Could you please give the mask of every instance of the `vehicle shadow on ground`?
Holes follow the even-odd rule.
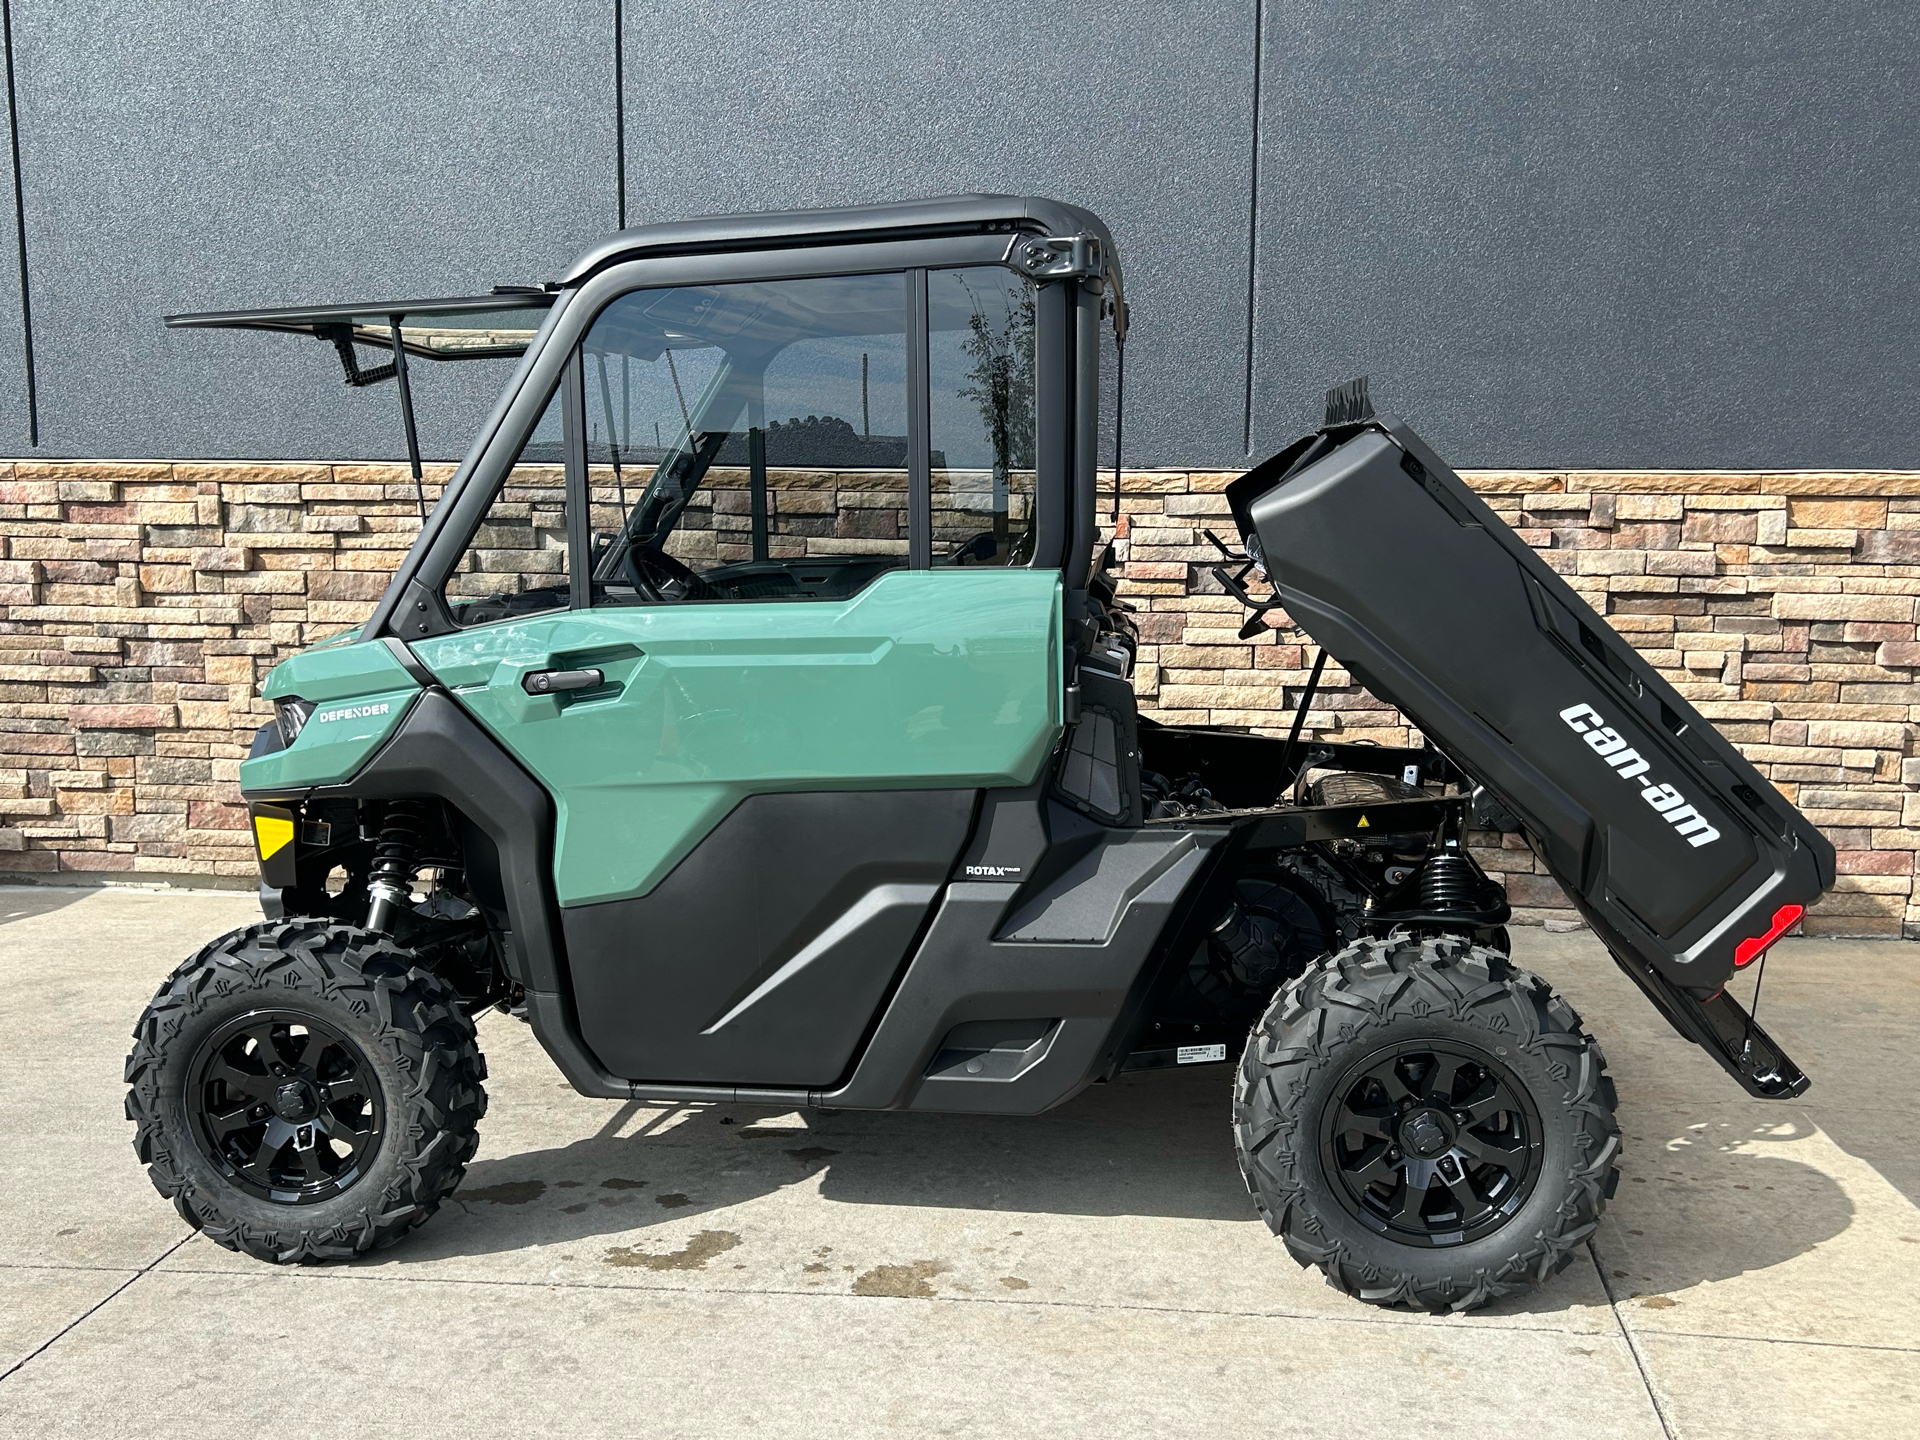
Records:
[[[1222,1221],[1251,1221],[1254,1213],[1235,1164],[1228,1125],[1227,1068],[1131,1078],[1095,1089],[1045,1116],[1021,1117],[853,1112],[805,1112],[803,1126],[788,1113],[743,1106],[627,1107],[606,1134],[560,1146],[475,1161],[449,1209],[465,1211],[473,1223],[452,1227],[436,1250],[479,1253],[585,1238],[740,1204],[790,1186],[816,1183],[826,1199],[846,1204],[936,1207],[999,1212],[1159,1216]]]
[[[1596,1238],[1599,1257],[1615,1281],[1656,1281],[1663,1291],[1771,1268],[1843,1233],[1854,1220],[1855,1205],[1832,1176],[1793,1155],[1794,1149],[1822,1133],[1802,1117],[1783,1111],[1756,1124],[1749,1110],[1728,1118],[1672,1126],[1665,1140],[1653,1117],[1644,1117],[1621,1162],[1622,1182]]]
[[[386,1259],[391,1263],[504,1252],[621,1234],[746,1203],[792,1186],[817,1185],[822,1197],[841,1204],[946,1208],[1015,1214],[1155,1217],[1259,1224],[1237,1169],[1228,1122],[1227,1067],[1123,1077],[1041,1117],[1001,1117],[855,1113],[780,1115],[747,1107],[628,1107],[604,1135],[556,1147],[478,1160],[436,1224]],[[1744,1134],[1667,1148],[1660,1116],[1646,1115],[1633,1128],[1650,1139],[1630,1148],[1608,1219],[1636,1237],[1635,1249],[1657,1260],[1663,1288],[1677,1289],[1781,1264],[1845,1230],[1854,1207],[1830,1176],[1785,1154],[1791,1144],[1748,1145]],[[1574,1302],[1571,1288],[1550,1286],[1500,1309],[1551,1312]]]
[[[0,925],[50,914],[101,892],[94,889],[20,886],[0,886]]]

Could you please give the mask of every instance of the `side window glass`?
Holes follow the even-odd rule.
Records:
[[[596,604],[844,598],[887,570],[908,563],[906,332],[906,282],[898,273],[636,291],[614,300],[595,321],[584,347]]]
[[[443,586],[443,597],[454,622],[463,628],[565,608],[569,603],[568,548],[560,388],[556,388]]]
[[[863,280],[858,286],[863,326],[875,325],[874,332],[799,340],[783,348],[768,364],[766,376],[766,460],[772,499],[769,524],[771,554],[778,558],[885,557],[904,565],[908,555],[907,397],[904,277],[895,275]]]
[[[928,272],[932,556],[935,565],[1021,565],[1032,559],[1035,482],[1035,301],[1033,285],[1001,267],[978,267]]]

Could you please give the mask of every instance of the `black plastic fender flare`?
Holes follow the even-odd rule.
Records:
[[[443,688],[433,684],[421,693],[389,738],[348,781],[294,791],[253,792],[248,800],[390,799],[430,797],[444,801],[485,834],[496,850],[510,930],[507,963],[511,974],[526,990],[529,1018],[538,1039],[575,1089],[592,1096],[628,1098],[632,1087],[608,1073],[581,1042],[557,920],[557,906],[551,880],[555,806],[547,790]]]

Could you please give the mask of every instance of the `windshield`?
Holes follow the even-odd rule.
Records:
[[[167,316],[165,322],[170,328],[216,328],[249,329],[310,334],[338,346],[363,347],[391,354],[394,328],[398,327],[402,345],[409,355],[434,361],[517,357],[525,352],[556,295],[534,287],[502,286],[487,296],[447,297],[338,305],[229,311]]]

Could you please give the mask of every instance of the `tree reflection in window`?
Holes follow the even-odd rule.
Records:
[[[1032,550],[1035,437],[1034,394],[1035,299],[1032,285],[1011,272],[994,266],[929,272],[929,351],[933,542],[934,563],[954,565],[1009,565],[1026,563]]]

